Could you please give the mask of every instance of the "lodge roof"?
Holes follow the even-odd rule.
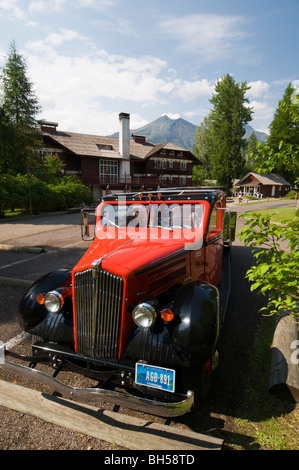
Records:
[[[235,186],[241,186],[246,183],[249,177],[252,176],[260,182],[261,184],[266,185],[277,185],[290,186],[290,183],[283,178],[283,177],[279,175],[274,173],[260,174],[253,172],[249,172],[241,179],[235,183]]]
[[[43,132],[43,135],[64,148],[70,151],[77,156],[83,156],[114,159],[121,159],[122,157],[119,150],[119,139],[116,137],[109,137],[71,132],[60,131],[56,130],[55,132]],[[133,159],[144,159],[149,158],[162,149],[169,150],[173,150],[177,152],[181,151],[189,154],[192,159],[196,159],[195,158],[190,151],[169,142],[165,142],[161,144],[156,144],[149,142],[136,142],[131,139],[130,142],[130,154]]]

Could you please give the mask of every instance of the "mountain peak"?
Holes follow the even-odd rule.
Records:
[[[196,126],[181,118],[175,119],[170,118],[166,113],[154,121],[136,130],[132,131],[134,133],[142,134],[147,136],[148,141],[157,144],[165,142],[170,142],[186,149],[189,150],[193,149],[195,144],[194,135],[196,130]]]
[[[131,133],[141,134],[146,136],[148,141],[157,144],[168,142],[179,146],[191,151],[194,149],[195,145],[195,138],[194,138],[197,126],[181,118],[174,119],[169,117],[167,114],[164,114],[152,122],[145,125],[137,129],[131,130]],[[256,135],[258,140],[263,143],[267,140],[267,134],[255,131],[251,126],[246,126],[246,136],[247,140],[249,136],[253,131]],[[114,137],[118,136],[118,132],[112,136]]]

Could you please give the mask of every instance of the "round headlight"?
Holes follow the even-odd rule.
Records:
[[[45,296],[44,301],[44,305],[47,310],[52,313],[56,313],[59,312],[62,307],[64,302],[63,298],[59,292],[55,291],[49,291]]]
[[[143,328],[148,328],[152,326],[155,322],[156,317],[156,313],[154,307],[149,303],[144,302],[140,304],[135,307],[132,313],[133,319],[136,325]]]

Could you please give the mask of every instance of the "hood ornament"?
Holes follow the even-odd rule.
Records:
[[[104,255],[100,258],[92,262],[92,276],[95,277],[96,277],[98,273],[103,259],[114,253],[125,246],[130,243],[138,237],[136,237],[126,241],[125,243],[108,253]]]

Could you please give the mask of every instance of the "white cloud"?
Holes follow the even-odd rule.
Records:
[[[57,12],[61,11],[65,8],[71,8],[86,9],[86,8],[103,11],[108,8],[115,6],[119,0],[102,0],[98,1],[94,0],[51,0],[51,3],[47,0],[31,0],[28,7],[28,13],[32,14],[44,12]]]
[[[61,28],[59,33],[52,33],[48,36],[47,40],[49,44],[55,46],[59,46],[65,42],[67,41],[71,41],[79,39],[88,39],[76,32],[68,29]]]
[[[100,19],[94,19],[90,22],[92,26],[97,28],[102,31],[106,31],[110,33],[119,33],[127,36],[136,37],[137,35],[132,23],[132,22],[125,18],[118,18],[108,19],[103,17]]]
[[[166,108],[171,109],[170,117],[177,118],[182,115],[187,119],[196,120],[199,124],[208,112],[208,102],[214,91],[214,82],[207,79],[183,80],[171,69],[166,61],[153,56],[129,56],[110,54],[105,50],[99,48],[87,38],[72,30],[62,28],[40,40],[26,43],[24,50],[31,81],[36,84],[35,89],[42,108],[42,118],[60,122],[60,128],[80,132],[108,134],[116,131],[119,111],[130,112],[132,128],[138,128],[145,122],[139,115],[139,110],[157,105],[163,114]],[[254,121],[259,129],[266,128],[273,115],[273,108],[268,104],[269,84],[261,80],[251,82],[250,106],[254,108]],[[181,102],[186,103],[192,102],[193,110],[181,109]],[[133,126],[133,115],[136,122]],[[170,103],[174,99],[174,107]]]
[[[250,101],[250,107],[252,107],[254,112],[253,117],[253,123],[250,123],[255,129],[264,132],[268,133],[269,132],[268,128],[271,121],[272,121],[275,110],[273,105],[271,105],[265,101]]]
[[[189,101],[194,100],[202,96],[211,96],[214,90],[214,83],[209,82],[206,78],[201,80],[191,81],[182,81],[178,87],[177,91],[177,95],[184,101]]]
[[[25,10],[19,6],[19,0],[0,0],[0,16],[4,17],[7,19],[14,21],[18,21],[23,23],[28,26],[37,26],[36,22],[30,20],[26,10]]]
[[[241,16],[226,16],[207,14],[199,14],[195,15],[189,15],[182,17],[172,17],[166,18],[160,21],[159,26],[162,32],[179,41],[179,48],[185,52],[198,54],[206,61],[211,61],[230,58],[235,52],[241,48],[240,41],[249,35],[241,29],[247,21]]]
[[[172,116],[179,116],[175,109],[179,109],[179,100],[186,103],[202,99],[208,100],[214,91],[214,81],[210,81],[204,78],[195,80],[183,80],[177,77],[176,73],[171,69],[166,61],[152,56],[144,56],[134,57],[109,54],[106,50],[97,48],[89,39],[72,30],[66,29],[61,29],[56,32],[50,34],[42,40],[27,42],[25,48],[31,79],[36,85],[36,92],[41,105],[43,118],[62,122],[65,129],[67,124],[73,122],[71,130],[75,128],[87,132],[99,132],[99,120],[103,119],[103,124],[106,128],[113,124],[115,130],[115,113],[107,110],[107,120],[104,116],[103,105],[108,109],[118,111],[129,106],[131,110],[135,107],[143,108],[156,105],[168,107],[171,99],[175,100],[175,106]],[[196,102],[197,111],[190,111],[189,116],[198,116],[203,119],[203,110],[198,111],[202,103]],[[67,54],[66,48],[69,44],[71,54]],[[107,129],[102,133],[110,133]],[[183,114],[187,117],[186,110]]]
[[[252,106],[256,115],[257,113],[259,117],[259,119],[266,119],[268,120],[273,115],[274,107],[270,105],[268,104],[270,103],[259,101],[251,101],[250,104],[251,108]]]
[[[99,0],[101,1],[93,0],[51,0],[50,2],[47,0],[32,0],[29,2],[24,2],[20,0],[0,0],[0,17],[2,16],[10,20],[18,21],[28,26],[33,26],[35,27],[39,24],[31,18],[35,17],[41,13],[46,13],[48,14],[62,12],[63,10],[67,11],[67,9],[87,9],[87,8],[102,12],[117,5],[120,0]]]
[[[107,112],[107,119],[103,117],[102,104],[110,101],[110,106],[118,111],[126,102],[136,104],[140,107],[165,102],[165,95],[169,95],[176,89],[177,83],[164,77],[168,62],[152,56],[129,57],[118,55],[110,55],[105,50],[88,47],[88,51],[71,56],[60,52],[65,50],[65,44],[69,43],[76,52],[76,41],[80,40],[81,45],[89,40],[70,30],[62,29],[56,33],[52,33],[42,41],[28,42],[25,47],[30,78],[35,84],[35,90],[41,104],[43,118],[63,122],[65,127],[72,120],[73,124],[80,126],[81,131],[93,132],[94,120],[102,119],[105,127],[109,127],[109,112]],[[115,115],[111,112],[111,122],[115,123]],[[96,126],[99,133],[99,122]]]
[[[254,81],[247,83],[250,88],[247,93],[250,98],[260,98],[264,96],[268,93],[270,87],[269,83],[259,80],[258,81]]]
[[[119,2],[119,0],[74,0],[74,4],[79,7],[82,8],[90,8],[98,10],[102,10],[116,6]]]
[[[175,120],[180,118],[181,117],[179,113],[164,113],[166,114],[162,114],[167,116],[171,119]]]
[[[52,12],[56,12],[61,11],[66,4],[68,0],[51,0],[50,4],[47,0],[31,0],[29,4],[28,9],[28,13],[30,14],[34,14],[48,11],[49,13],[49,4],[50,6],[50,11]]]

